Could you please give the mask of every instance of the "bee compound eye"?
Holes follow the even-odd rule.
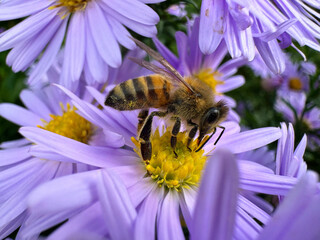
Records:
[[[212,123],[216,121],[218,119],[219,115],[219,110],[215,108],[216,109],[211,109],[208,115],[207,120],[208,123]]]

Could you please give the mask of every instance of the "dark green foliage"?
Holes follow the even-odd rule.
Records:
[[[24,80],[26,76],[22,73],[13,73],[10,67],[6,66],[5,59],[7,55],[7,52],[2,52],[0,55],[0,103],[6,102],[21,105],[21,100],[20,102],[19,95],[21,90],[25,88]],[[17,131],[19,127],[16,125],[0,117],[0,142],[16,139],[20,137]]]

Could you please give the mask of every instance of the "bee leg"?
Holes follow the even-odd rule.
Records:
[[[176,120],[172,130],[171,142],[171,146],[173,149],[175,156],[178,157],[177,153],[175,151],[177,140],[177,134],[179,133],[181,125],[181,119],[179,117],[175,116],[171,118]]]
[[[138,119],[139,123],[138,121],[137,132],[139,133],[145,121],[145,120],[149,114],[149,110],[145,109],[143,109],[139,112]]]
[[[151,159],[152,153],[152,145],[150,141],[151,130],[152,126],[152,121],[154,116],[163,117],[168,114],[166,113],[168,112],[152,112],[146,119],[144,122],[144,125],[143,125],[139,134],[139,138],[141,154],[143,160],[147,162]]]
[[[198,125],[194,123],[190,120],[189,119],[187,123],[189,123],[187,124],[193,126],[189,133],[188,138],[187,145],[187,149],[188,147],[189,151],[192,151],[190,147],[190,145],[195,136],[197,131],[198,131]]]

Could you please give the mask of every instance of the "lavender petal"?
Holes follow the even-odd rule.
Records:
[[[155,236],[156,224],[156,218],[159,206],[163,197],[163,191],[154,188],[142,203],[140,208],[139,209],[138,216],[135,223],[135,231],[134,233],[135,239],[147,240],[150,239],[150,236]]]
[[[231,152],[236,153],[244,152],[258,148],[268,144],[280,138],[281,136],[281,132],[279,128],[271,127],[268,127],[264,128],[256,129],[238,133],[231,136],[227,138],[221,138],[218,145],[223,146],[229,149]]]
[[[218,46],[222,39],[225,29],[226,10],[227,6],[225,6],[225,1],[221,0],[213,1],[209,0],[202,1],[201,10],[200,24],[199,37],[199,46],[202,52],[206,54],[212,53]]]
[[[263,230],[258,238],[259,240],[266,239],[290,239],[294,240],[303,239],[317,239],[320,235],[319,228],[314,227],[320,225],[320,207],[319,203],[320,199],[318,192],[317,181],[317,175],[312,172],[308,172],[288,195],[277,209],[273,217]]]
[[[62,83],[66,86],[71,87],[75,81],[78,81],[81,75],[83,68],[85,56],[85,20],[84,13],[80,12],[76,12],[76,13],[72,15],[68,28],[68,31],[66,40],[66,44],[64,52],[64,59],[62,69],[61,79]]]
[[[21,139],[15,140],[3,142],[0,144],[0,148],[7,149],[21,147],[29,144],[30,143],[27,139],[23,138]]]
[[[32,156],[30,154],[29,152],[30,146],[23,146],[25,147],[14,148],[10,149],[0,150],[0,166],[4,166],[16,163],[24,160]]]
[[[1,34],[0,41],[0,51],[4,51],[9,49],[13,47],[22,41],[26,41],[32,38],[37,34],[57,15],[58,9],[53,10],[49,12],[46,9],[26,19],[14,27]]]
[[[51,3],[50,1],[36,0],[31,0],[27,1],[20,1],[21,3],[18,2],[14,4],[2,3],[1,2],[0,9],[0,21],[4,21],[25,17],[34,14],[48,7]],[[12,2],[14,1],[9,1]]]
[[[217,91],[222,93],[227,92],[240,87],[241,86],[245,83],[245,80],[243,76],[239,75],[228,78],[224,83],[225,84],[218,85],[216,89],[217,89]]]
[[[26,109],[16,105],[9,103],[3,103],[1,104],[0,105],[0,115],[10,121],[18,125],[23,126],[33,126],[42,125],[42,122],[40,121],[40,117],[33,113],[33,112],[26,110]],[[21,115],[22,116],[24,117],[22,119]]]
[[[192,227],[192,217],[193,215],[196,202],[197,191],[198,189],[197,187],[196,190],[195,190],[191,188],[189,189],[183,189],[183,194],[179,195],[180,199],[179,199],[181,211],[184,219],[189,229]]]
[[[29,192],[37,186],[42,183],[50,179],[54,176],[55,172],[54,164],[46,162],[45,164],[38,166],[38,171],[42,174],[33,174],[23,181],[23,184],[19,184],[17,187],[13,188],[15,194],[12,194],[6,201],[2,202],[2,206],[0,210],[0,226],[4,225],[5,223],[14,219],[26,210],[27,205],[26,202],[26,197]]]
[[[178,198],[178,193],[175,191],[169,191],[165,197],[162,203],[160,210],[160,215],[158,218],[158,228],[157,226],[158,232],[158,238],[161,239],[173,239],[180,240],[184,239],[184,234],[183,236],[182,228],[180,222],[179,211]]]
[[[108,224],[109,233],[112,239],[130,239],[133,233],[133,224],[137,214],[135,209],[132,203],[128,193],[120,178],[115,174],[110,171],[105,170],[101,172],[100,180],[98,183],[97,189],[100,202],[102,206],[103,217]]]
[[[88,145],[62,136],[39,128],[25,127],[20,129],[20,133],[32,141],[38,144],[46,147],[47,149],[66,157],[73,159],[78,162],[100,167],[113,167],[117,166],[134,164],[133,159],[137,158],[130,152],[126,150],[103,147],[97,147]]]
[[[65,18],[56,33],[51,40],[43,54],[38,62],[35,67],[31,69],[29,74],[28,83],[31,85],[33,85],[39,81],[42,76],[46,73],[55,60],[59,50],[60,50],[67,26],[68,18]]]
[[[105,12],[109,15],[109,14],[122,24],[129,28],[135,32],[146,37],[153,37],[156,35],[157,31],[156,27],[153,25],[148,25],[144,24],[131,20],[125,16],[124,16],[120,14],[116,11],[107,6],[104,2],[100,2],[99,4],[100,4],[104,11]]]
[[[215,158],[209,159],[203,176],[201,181],[193,218],[193,226],[190,233],[191,235],[191,239],[232,239],[236,212],[238,189],[238,171],[235,160],[231,153],[224,150],[216,151]],[[206,229],[211,231],[202,231]]]
[[[111,26],[113,33],[115,36],[118,42],[125,47],[131,50],[133,50],[136,46],[132,39],[131,40],[131,35],[125,27],[111,16],[108,15],[107,18],[108,21],[110,26]]]
[[[88,7],[92,11],[86,11],[86,20],[88,23],[97,49],[101,55],[101,56],[106,63],[112,67],[119,67],[121,63],[121,54],[119,46],[109,24],[105,18],[99,4],[93,1],[88,3]],[[99,24],[95,23],[99,22]]]
[[[74,234],[94,233],[98,235],[106,235],[107,225],[105,222],[101,213],[102,211],[100,203],[98,201],[83,211],[71,218],[64,224],[56,230],[47,238],[48,240],[63,239],[80,239],[78,238],[74,238]],[[96,239],[95,237],[91,239]],[[86,238],[89,239],[91,238]]]
[[[136,208],[150,193],[154,188],[157,185],[148,178],[144,178],[142,179],[128,189],[130,195],[133,203]]]
[[[38,96],[36,96],[34,92],[26,89],[20,93],[20,98],[24,104],[28,109],[36,114],[43,119],[47,121],[51,119],[50,118],[49,116],[51,113],[50,109],[44,103]]]
[[[5,237],[9,236],[13,231],[14,231],[20,227],[23,222],[26,214],[22,213],[12,221],[9,223],[5,225],[0,227],[0,238],[3,239],[9,239]]]
[[[104,3],[109,7],[116,11],[120,14],[127,17],[128,18],[133,21],[147,25],[154,25],[158,23],[159,21],[159,16],[150,7],[136,0],[125,0],[121,1],[113,0],[104,0]]]

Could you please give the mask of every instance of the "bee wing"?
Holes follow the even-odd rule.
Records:
[[[147,61],[140,59],[132,57],[129,57],[129,59],[141,66],[155,73],[160,75],[169,80],[171,80],[171,81],[175,87],[177,80],[176,82],[175,77],[175,76],[172,75],[172,73],[167,71],[167,70],[153,64]]]
[[[178,81],[188,88],[188,90],[192,92],[193,94],[197,94],[196,93],[192,87],[188,84],[177,70],[163,58],[160,54],[149,47],[142,42],[134,38],[131,38],[136,44],[138,46],[145,51],[146,51],[148,55],[149,55],[157,61],[167,69],[169,71],[164,71],[168,74],[169,72],[171,76],[170,79],[172,79]],[[156,70],[162,69],[154,65],[152,65],[152,69],[155,69],[155,67],[158,69]],[[145,67],[148,69],[152,71],[154,71],[149,68]],[[160,73],[155,71],[153,72],[157,73],[162,74]],[[142,64],[146,65],[145,63]],[[163,68],[162,71],[164,70]]]

